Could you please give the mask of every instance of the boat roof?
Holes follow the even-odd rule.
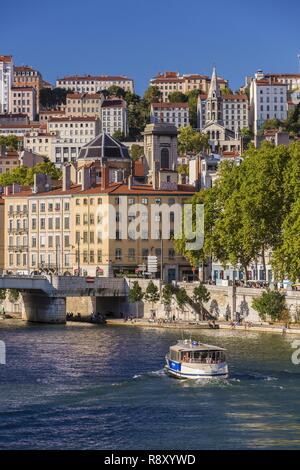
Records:
[[[177,344],[170,347],[171,350],[176,351],[225,351],[225,349],[217,346],[210,345],[196,341],[186,340],[179,340]]]

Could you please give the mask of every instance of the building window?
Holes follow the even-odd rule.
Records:
[[[161,166],[160,164],[161,169],[169,169],[170,162],[169,161],[169,149],[165,148],[164,147],[161,151]]]

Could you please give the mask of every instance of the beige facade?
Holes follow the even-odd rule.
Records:
[[[185,74],[181,75],[176,72],[164,72],[166,73],[158,74],[157,76],[150,80],[150,85],[158,87],[162,94],[162,97],[164,102],[168,101],[169,94],[176,91],[181,92],[185,94],[195,89],[200,91],[200,93],[207,94],[210,84],[210,77],[206,75],[194,74]],[[228,81],[218,76],[219,87],[224,88],[228,86]]]
[[[10,99],[10,110],[13,114],[17,114],[21,113],[27,115],[31,121],[35,120],[37,111],[37,97],[35,88],[31,87],[17,87],[15,86],[11,88]]]
[[[14,87],[31,87],[35,89],[36,93],[36,109],[39,113],[39,104],[40,90],[43,86],[43,81],[42,76],[39,71],[36,70],[29,66],[14,66]]]
[[[170,235],[168,239],[161,240],[162,216],[160,212],[164,206],[171,208],[176,203],[182,205],[194,192],[191,186],[179,186],[174,190],[155,189],[149,185],[132,186],[122,183],[113,183],[103,187],[104,183],[91,187],[86,187],[86,179],[82,178],[82,184],[68,188],[68,183],[63,183],[65,188],[46,192],[42,190],[35,193],[28,191],[8,193],[4,196],[5,204],[5,222],[4,226],[5,240],[5,269],[10,271],[31,272],[37,270],[51,269],[52,271],[77,273],[78,265],[82,274],[107,276],[113,273],[135,272],[147,263],[147,255],[157,255],[159,271],[162,261],[165,280],[181,278],[191,272],[188,262],[183,257],[176,255],[171,238],[174,231],[174,220],[170,214]],[[123,208],[141,204],[146,222],[136,239],[130,225],[137,217]],[[155,236],[150,232],[154,218],[157,223]],[[154,215],[150,218],[151,211],[154,211]]]
[[[1,273],[4,267],[4,218],[5,220],[4,213],[5,208],[4,201],[0,196],[0,273]]]
[[[81,76],[75,75],[73,76],[67,76],[60,78],[56,80],[56,87],[63,88],[72,91],[80,93],[95,93],[103,90],[115,85],[129,92],[134,93],[134,84],[133,80],[125,76],[95,76],[87,75]]]
[[[37,153],[50,159],[51,159],[52,146],[52,142],[55,138],[55,134],[51,134],[46,132],[33,131],[28,133],[24,137],[24,149],[32,151]]]
[[[100,108],[101,108],[101,104],[104,98],[102,94],[92,93],[94,94],[84,93],[71,93],[67,95],[66,101],[65,116],[96,116],[100,117],[101,113]]]

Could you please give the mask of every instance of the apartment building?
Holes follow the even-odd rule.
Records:
[[[82,146],[94,139],[100,132],[100,119],[96,117],[67,117],[50,118],[47,122],[47,134],[56,134],[56,137],[52,139],[51,146],[51,156],[50,160],[59,166],[67,162],[76,161]]]
[[[224,127],[234,132],[240,131],[241,129],[249,127],[249,100],[247,94],[222,94],[219,101],[221,108]],[[201,131],[205,126],[207,122],[207,95],[199,95],[197,107],[198,121],[198,127]]]
[[[51,159],[52,151],[52,143],[56,138],[56,134],[54,133],[42,132],[38,130],[34,130],[25,134],[24,139],[24,149],[29,150],[40,155]]]
[[[110,135],[113,135],[117,132],[121,132],[125,138],[127,135],[129,130],[128,126],[128,122],[127,105],[125,100],[121,99],[104,99],[101,105],[101,115],[102,131]]]
[[[287,85],[279,82],[270,78],[266,78],[262,71],[260,71],[255,74],[255,78],[251,80],[250,91],[250,122],[255,135],[261,130],[263,124],[266,120],[275,119],[282,121],[286,120],[288,111],[288,106]]]
[[[3,230],[4,224],[4,218],[5,220],[4,213],[5,207],[4,203],[4,199],[0,196],[0,274],[1,274],[4,268],[4,252],[5,254],[4,247],[4,228]]]
[[[42,123],[46,123],[49,119],[50,118],[64,117],[66,114],[64,109],[50,109],[48,110],[40,110],[39,115],[39,121]]]
[[[100,93],[71,93],[66,96],[66,101],[65,116],[96,116],[100,117],[101,113],[100,109],[102,101],[104,100],[104,96]]]
[[[19,167],[20,165],[19,159],[19,155],[17,151],[7,151],[3,149],[0,148],[0,175],[5,173],[9,173],[10,171]]]
[[[37,113],[37,109],[36,105],[37,103],[36,92],[35,88],[31,87],[18,87],[14,86],[11,88],[10,99],[10,111],[14,114],[20,114],[18,113],[26,114],[29,118],[30,121],[34,121]]]
[[[63,88],[72,91],[80,93],[87,93],[92,94],[100,91],[105,90],[114,85],[124,89],[124,90],[129,92],[134,93],[134,84],[133,80],[125,76],[93,76],[89,75],[79,76],[76,75],[72,76],[66,76],[62,78],[57,79],[56,83],[56,87]]]
[[[152,103],[150,109],[150,123],[159,123],[161,122],[174,124],[177,128],[189,126],[189,107],[188,103],[173,103],[164,102],[160,103]]]
[[[181,279],[192,273],[189,264],[182,256],[176,255],[172,240],[176,218],[174,214],[174,204],[184,204],[194,193],[194,188],[187,185],[179,185],[174,181],[172,187],[168,186],[165,178],[162,174],[160,187],[132,184],[130,177],[127,183],[109,183],[107,166],[102,168],[101,182],[92,184],[92,180],[89,175],[90,168],[85,166],[79,170],[82,174],[80,185],[71,183],[69,166],[63,168],[64,174],[62,188],[52,190],[44,178],[44,186],[38,185],[38,179],[44,175],[37,175],[33,190],[23,190],[19,187],[8,188],[4,196],[5,204],[5,269],[13,271],[31,272],[42,269],[52,269],[59,272],[83,273],[106,276],[113,273],[136,272],[147,263],[148,255],[157,255],[159,270],[162,263],[165,280]],[[170,235],[168,239],[162,239],[162,207],[167,207],[170,220]],[[141,230],[135,235],[134,225],[138,214],[134,209],[136,204],[141,204],[143,211],[141,218],[143,222]],[[154,219],[156,223],[156,230],[153,237],[151,226]],[[151,211],[155,212],[150,218]]]
[[[64,271],[72,267],[70,237],[70,196],[60,195],[61,191],[56,191],[36,193],[30,190],[24,191],[18,188],[16,192],[5,195],[6,202],[5,207],[6,208],[4,232],[6,250],[5,257],[5,269],[26,273],[42,269],[51,269],[59,271]]]
[[[162,94],[162,98],[164,102],[168,101],[169,94],[176,91],[184,93],[187,93],[195,89],[199,90],[201,94],[207,94],[210,84],[211,80],[209,76],[205,75],[195,74],[184,74],[182,75],[176,72],[167,72],[159,74],[155,77],[150,80],[150,85],[155,86],[160,90]],[[220,87],[224,88],[228,86],[228,81],[218,76],[218,82]]]
[[[39,107],[40,89],[44,87],[44,82],[42,76],[40,72],[27,65],[23,66],[14,66],[13,74],[14,78],[13,77],[14,83],[14,87],[27,87],[34,88],[36,92],[36,108],[37,114],[39,111]]]
[[[12,56],[6,55],[0,55],[0,113],[7,113],[11,110],[9,108],[10,102],[10,91],[13,84],[13,60]]]
[[[41,131],[46,130],[44,125],[37,122],[26,123],[24,122],[9,122],[11,123],[6,123],[4,124],[0,123],[0,136],[3,135],[3,136],[16,135],[23,143],[23,139],[26,134],[31,131]]]

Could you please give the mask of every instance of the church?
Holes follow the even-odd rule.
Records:
[[[234,130],[224,126],[224,104],[228,102],[228,95],[222,96],[219,85],[215,67],[214,66],[208,95],[199,95],[198,100],[197,109],[198,129],[203,133],[209,135],[209,143],[212,151],[216,153],[231,152],[240,152],[240,147],[241,149],[239,132],[240,128],[239,123],[236,123]],[[239,95],[230,95],[234,101],[238,99]]]

